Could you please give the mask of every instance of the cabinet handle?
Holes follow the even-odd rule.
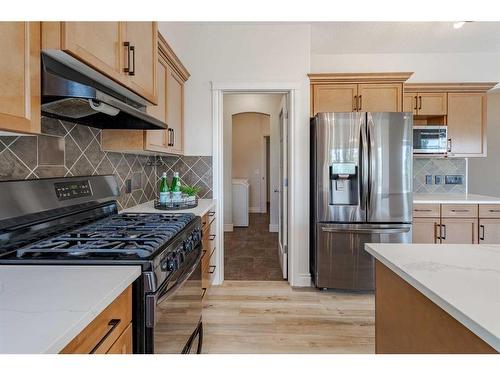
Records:
[[[447,141],[448,145],[447,143],[447,151],[450,152],[452,151],[452,140],[450,137]]]
[[[458,213],[461,212],[470,212],[470,210],[466,209],[452,209],[449,211]]]
[[[203,258],[207,252],[207,250],[202,250],[202,254],[201,258],[203,259]]]
[[[111,334],[121,322],[121,320],[119,319],[111,319],[108,323],[108,330],[106,333],[96,345],[90,352],[90,354],[94,354],[97,350],[102,344]]]
[[[131,63],[130,56],[130,42],[125,41],[124,43],[123,41],[123,45],[126,49],[127,62],[127,66],[122,70],[126,73],[129,73],[130,71],[130,61]]]
[[[215,271],[216,267],[215,265],[211,265],[210,264],[208,273],[213,274]],[[213,270],[210,270],[211,269]]]
[[[435,236],[436,240],[441,240],[441,235],[440,237],[441,231],[441,225],[435,223]]]
[[[485,229],[484,225],[480,225],[480,235],[479,239],[484,241],[485,239]]]
[[[432,210],[430,209],[414,209],[414,211],[419,212],[432,212]]]
[[[416,111],[418,108],[418,96],[413,97],[415,98],[415,105],[414,110]]]
[[[176,146],[175,145],[175,129],[172,129],[172,147]]]
[[[422,108],[422,98],[423,97],[419,96],[419,105],[418,109],[421,110]]]
[[[209,240],[212,241],[216,238],[216,235],[214,234],[212,234],[209,236]]]
[[[358,97],[356,94],[354,97],[354,101],[353,110],[356,111],[358,110]]]
[[[362,109],[362,95],[359,95],[359,111],[363,110]]]
[[[209,211],[208,214],[208,216],[212,217],[215,216],[215,211]]]
[[[129,75],[134,77],[136,68],[135,57],[135,46],[131,45],[130,47],[130,51],[132,54],[132,61],[133,69],[129,71]]]
[[[440,233],[442,241],[443,240],[447,239],[446,238],[446,225],[441,225],[441,229],[444,230],[444,235],[443,232]]]
[[[208,288],[202,288],[202,299],[203,299],[206,293],[207,289]]]
[[[500,211],[500,209],[489,209],[489,212],[494,213],[499,213]]]

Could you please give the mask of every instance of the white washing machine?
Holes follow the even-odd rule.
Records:
[[[232,208],[233,226],[238,227],[248,227],[249,223],[249,184],[248,179],[232,179]]]

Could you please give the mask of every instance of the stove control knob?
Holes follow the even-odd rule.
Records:
[[[187,240],[185,243],[185,248],[186,252],[189,252],[193,250],[193,244],[192,240]]]
[[[175,270],[176,268],[176,264],[175,260],[170,257],[168,258],[162,262],[161,267],[162,270],[165,271],[171,272]]]

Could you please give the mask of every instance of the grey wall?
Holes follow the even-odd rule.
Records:
[[[159,179],[158,173],[166,170],[171,178],[174,170],[179,171],[182,181],[187,184],[195,185],[201,188],[199,197],[212,198],[212,158],[192,156],[188,157],[162,157],[106,152],[101,151],[101,130],[43,117],[42,122],[42,135],[36,136],[0,136],[0,180],[23,179],[33,179],[51,177],[78,176],[105,174],[116,174],[120,189],[118,204],[120,209],[130,207],[151,200],[155,198]],[[125,193],[125,181],[131,179],[132,189],[131,193]]]
[[[487,147],[487,158],[469,158],[469,193],[475,193],[489,195],[500,197],[500,92],[498,89],[496,92],[488,94],[488,106],[487,115],[488,127],[487,138],[488,142]]]

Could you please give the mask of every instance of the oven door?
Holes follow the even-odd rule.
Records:
[[[201,351],[201,329],[202,295],[200,251],[183,273],[172,285],[167,285],[164,289],[159,291],[155,297],[154,324],[152,331],[153,353],[158,354],[168,353],[177,354],[195,352]]]
[[[415,154],[443,154],[447,153],[448,149],[447,126],[431,126],[413,126],[413,149]]]

